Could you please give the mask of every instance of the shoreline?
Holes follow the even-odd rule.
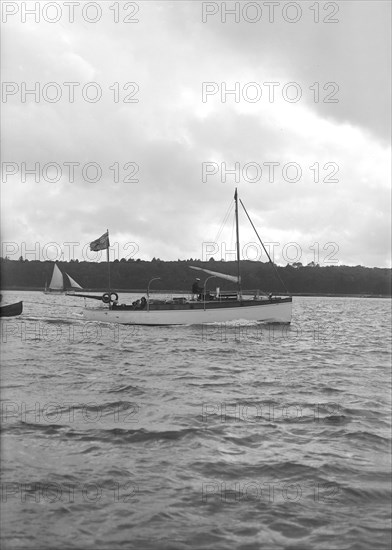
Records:
[[[392,294],[382,294],[384,295],[376,294],[348,294],[321,292],[323,293],[275,293],[280,296],[289,295],[295,297],[337,297],[376,298],[381,298],[392,299]],[[6,287],[1,288],[1,292],[5,291],[26,292],[43,292],[45,288],[29,287]],[[178,290],[154,290],[151,294],[190,294],[190,291]],[[146,289],[116,289],[112,292],[124,293],[146,294]],[[107,292],[107,288],[91,289],[86,288],[81,292],[94,293],[103,293]],[[251,294],[255,293],[255,290],[244,290],[242,294]],[[75,293],[76,296],[79,293]]]

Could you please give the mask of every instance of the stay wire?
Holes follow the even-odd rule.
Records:
[[[272,261],[270,256],[263,243],[251,219],[241,199],[239,199],[242,206],[260,242],[278,278],[287,293],[289,293],[287,288],[285,284],[280,276],[278,271],[275,265]]]
[[[226,224],[229,217],[234,206],[234,203],[231,201],[225,215],[217,234],[213,242],[217,243]]]

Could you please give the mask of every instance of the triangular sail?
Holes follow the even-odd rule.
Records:
[[[82,288],[69,274],[65,273],[69,280],[70,284],[72,288],[82,289]]]
[[[62,290],[64,287],[63,279],[63,275],[56,263],[55,264],[51,281],[49,287],[49,289],[54,290]]]
[[[209,270],[200,267],[192,266],[188,266],[192,269],[204,272],[204,273],[224,279],[236,283],[240,282],[240,277],[220,273]]]

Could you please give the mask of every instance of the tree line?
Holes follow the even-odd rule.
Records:
[[[276,294],[285,292],[299,294],[391,295],[391,268],[369,268],[361,266],[319,266],[313,262],[307,266],[296,264],[283,267],[276,266],[276,272],[271,264],[255,261],[242,261],[241,266],[242,288],[246,290],[259,290],[263,292]],[[189,269],[190,265],[201,267],[215,271],[233,275],[237,274],[236,262],[211,261],[205,262],[194,260],[163,261],[155,258],[151,261],[135,260],[116,260],[110,263],[111,288],[117,290],[145,290],[150,280],[155,277],[161,278],[151,283],[154,291],[167,290],[190,291],[195,277],[200,277],[202,285],[208,275]],[[6,258],[0,258],[1,287],[5,290],[22,289],[40,290],[50,282],[55,262],[46,261],[10,260]],[[104,262],[71,261],[67,262],[57,262],[61,271],[66,272],[85,289],[101,291],[108,289],[108,264]],[[222,290],[233,290],[236,284],[216,278],[208,281],[208,289],[214,289],[217,285]]]

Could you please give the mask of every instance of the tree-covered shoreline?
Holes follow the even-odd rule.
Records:
[[[371,268],[360,266],[326,266],[293,264],[283,267],[275,266],[289,293],[308,295],[350,295],[391,296],[391,278],[392,270],[388,268]],[[211,261],[205,262],[194,260],[163,261],[155,258],[151,261],[122,259],[110,262],[111,289],[126,290],[146,289],[150,278],[161,277],[153,282],[154,291],[174,290],[181,291],[190,291],[195,276],[199,276],[202,284],[208,275],[189,269],[191,265],[229,274],[236,275],[236,262]],[[49,284],[52,274],[54,263],[49,261],[30,261],[21,259],[17,261],[0,258],[1,288],[5,290],[39,290],[44,288],[45,283]],[[86,290],[105,290],[108,286],[108,266],[106,262],[81,262],[72,260],[68,262],[57,262],[61,270],[66,272]],[[285,289],[270,264],[254,261],[241,261],[242,285],[243,290],[259,290],[263,292],[284,293]],[[233,283],[217,278],[208,280],[208,288],[219,286],[223,291],[235,288]]]

